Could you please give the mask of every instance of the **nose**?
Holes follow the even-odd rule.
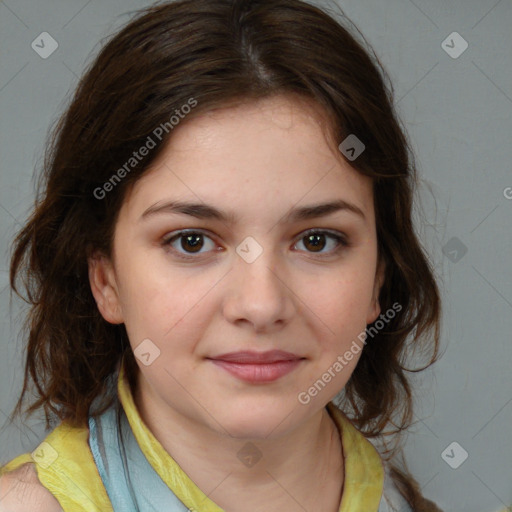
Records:
[[[229,283],[224,303],[224,315],[231,322],[237,324],[249,323],[255,332],[271,332],[287,324],[293,316],[295,309],[295,302],[289,275],[278,262],[270,250],[263,250],[262,254],[254,261],[250,263],[237,255],[231,271],[228,275]]]

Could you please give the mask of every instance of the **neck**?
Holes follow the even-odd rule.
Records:
[[[266,503],[265,510],[272,511],[284,506],[286,510],[311,510],[319,508],[323,511],[338,512],[343,482],[343,459],[339,430],[325,407],[296,428],[277,438],[252,439],[250,446],[247,439],[238,439],[225,435],[176,412],[147,389],[144,379],[139,377],[134,395],[134,401],[140,416],[154,436],[194,483],[213,501],[226,510],[232,510],[235,503],[248,503],[247,511],[258,510]],[[326,504],[319,503],[320,495]],[[254,507],[249,506],[249,502],[254,502]]]

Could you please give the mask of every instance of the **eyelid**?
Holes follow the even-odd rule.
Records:
[[[199,228],[185,228],[183,229],[175,230],[164,237],[163,243],[168,243],[174,239],[181,237],[179,236],[184,236],[188,234],[201,234],[213,239],[215,236],[210,231]]]
[[[346,243],[348,244],[348,235],[341,231],[325,228],[310,228],[300,233],[297,239],[299,240],[310,234],[314,234],[318,233],[327,234],[333,237],[342,239]]]

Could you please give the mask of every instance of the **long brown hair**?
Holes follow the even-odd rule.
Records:
[[[131,384],[137,368],[124,325],[112,325],[101,317],[89,286],[87,259],[97,249],[110,256],[117,216],[127,192],[157,158],[174,132],[172,116],[185,112],[184,123],[202,113],[239,101],[251,101],[281,93],[312,101],[328,115],[330,139],[338,145],[351,133],[365,143],[365,150],[349,164],[359,172],[372,178],[379,254],[386,261],[386,276],[379,297],[382,312],[397,302],[403,307],[367,344],[344,392],[339,406],[351,411],[351,420],[368,438],[399,433],[413,423],[412,395],[406,372],[423,370],[438,358],[440,319],[440,297],[431,266],[413,229],[412,215],[413,197],[418,179],[413,154],[393,105],[393,86],[374,51],[354,25],[360,37],[359,42],[340,21],[318,8],[300,0],[182,0],[153,5],[142,10],[107,43],[82,76],[69,106],[50,134],[34,210],[14,241],[10,273],[11,288],[20,296],[16,280],[22,278],[30,311],[25,324],[27,343],[23,390],[12,415],[21,414],[30,379],[36,389],[36,398],[25,411],[28,416],[43,406],[47,429],[57,418],[83,427],[89,414],[99,414],[112,405],[116,391],[111,379],[124,355]],[[435,510],[435,505],[422,498],[418,485],[404,466],[393,468],[393,477],[415,510]],[[412,351],[430,354],[426,366],[409,370],[405,357]],[[151,137],[153,148],[134,162],[133,156]],[[383,431],[390,423],[395,429]]]

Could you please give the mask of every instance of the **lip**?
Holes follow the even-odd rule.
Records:
[[[272,350],[264,352],[248,351],[242,351],[223,354],[209,359],[221,361],[244,364],[266,364],[284,361],[292,361],[302,359],[302,357],[292,353],[280,350]]]
[[[272,382],[286,375],[294,370],[304,358],[292,353],[278,350],[274,350],[266,352],[261,352],[245,351],[223,354],[214,358],[209,358],[213,363],[239,379],[247,382],[256,383]]]

